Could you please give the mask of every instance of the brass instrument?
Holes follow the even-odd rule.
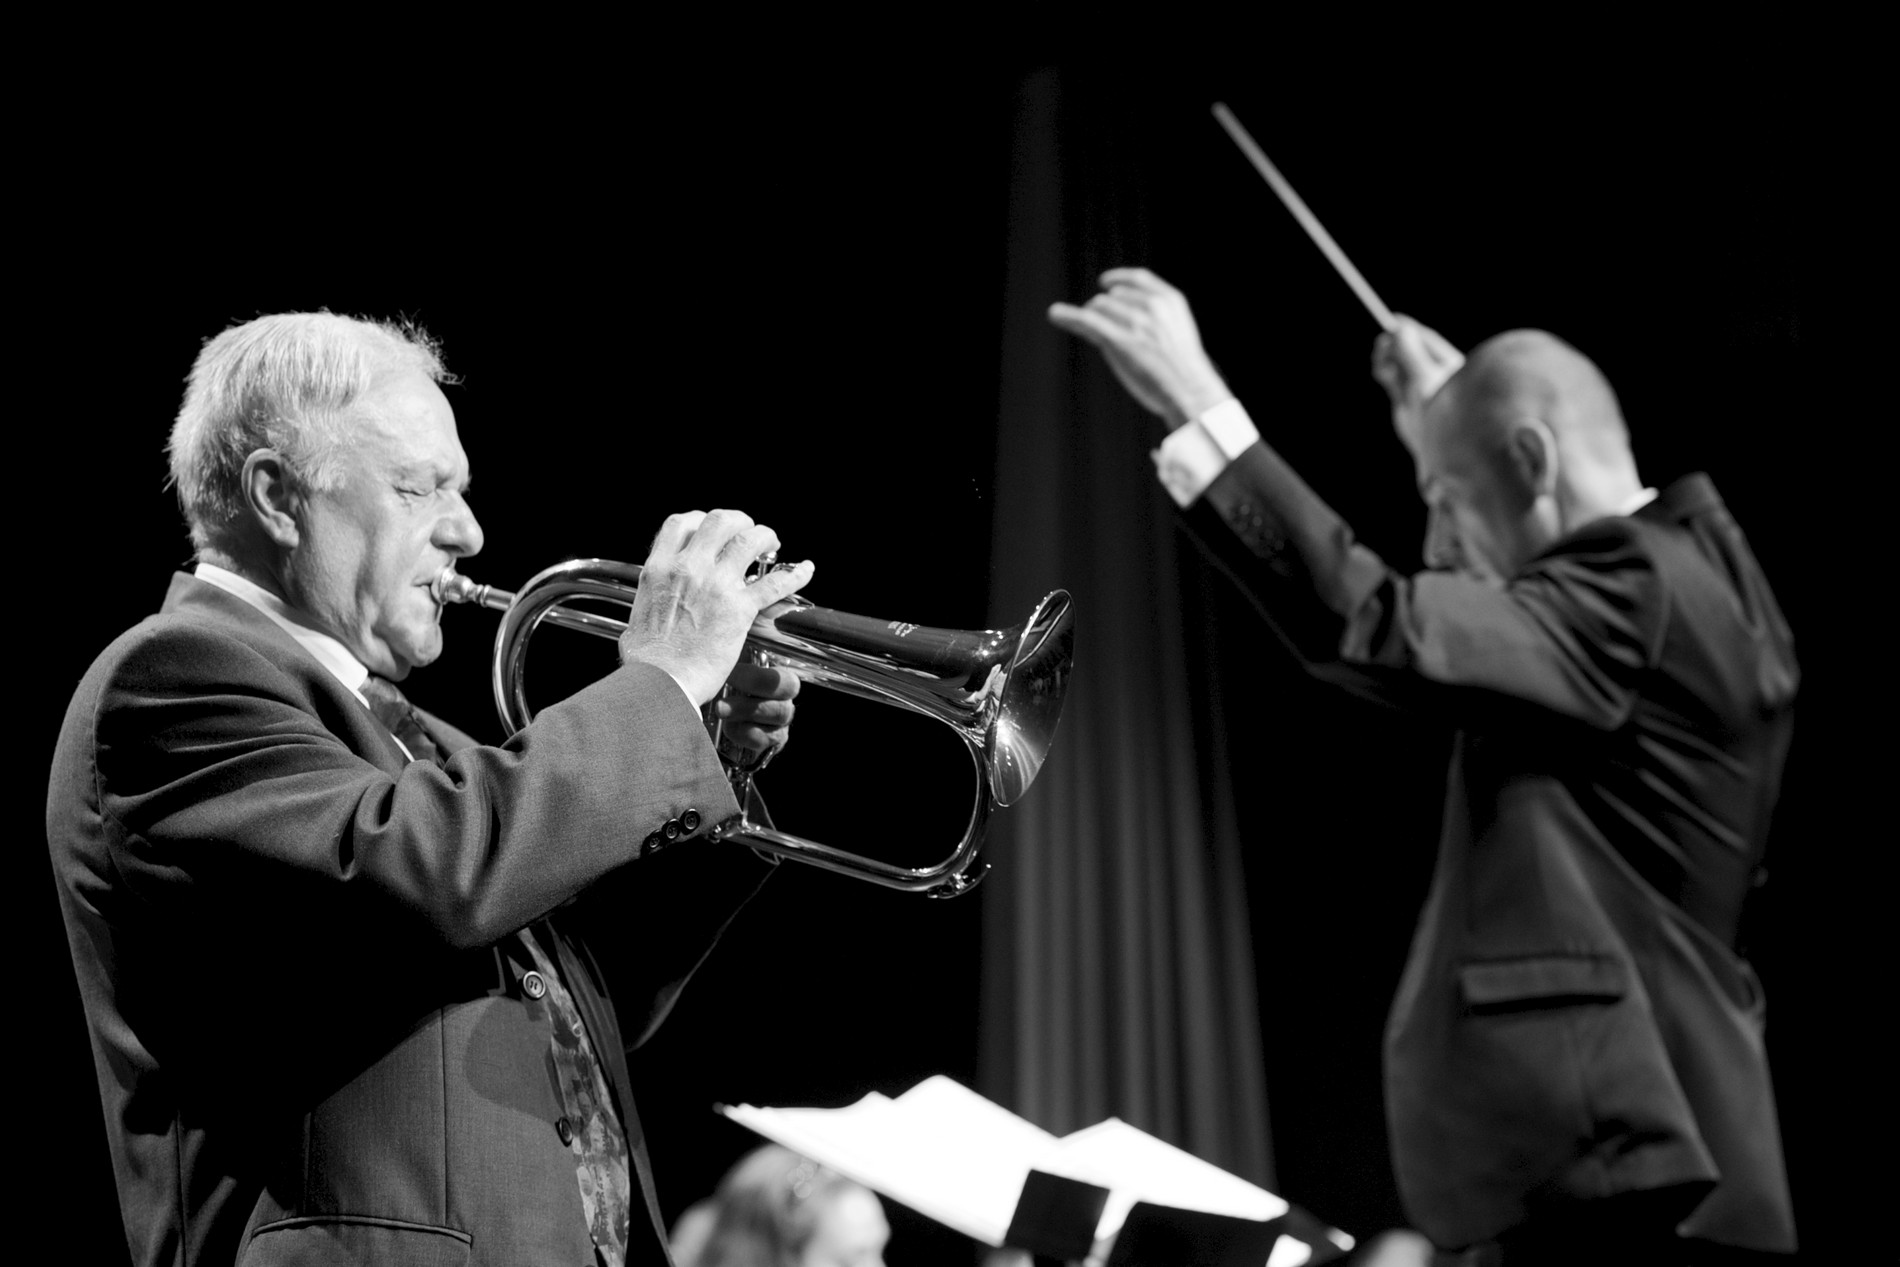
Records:
[[[1070,595],[1058,589],[1045,597],[1024,622],[1006,630],[950,630],[882,620],[821,608],[795,595],[762,611],[746,638],[746,651],[758,663],[792,670],[803,682],[927,715],[951,727],[965,742],[975,766],[976,797],[962,841],[946,859],[931,868],[907,868],[850,853],[749,820],[753,769],[727,765],[742,812],[712,828],[711,836],[904,891],[951,897],[973,888],[988,866],[976,860],[990,812],[1015,803],[1038,774],[1056,730],[1072,664],[1073,618]],[[631,608],[641,572],[639,565],[600,559],[581,559],[558,564],[533,577],[517,594],[472,582],[449,567],[432,587],[440,602],[470,602],[505,612],[493,652],[492,683],[501,719],[512,735],[532,718],[523,686],[528,641],[543,622],[615,639],[626,627],[625,621],[566,605],[579,599],[603,600]]]

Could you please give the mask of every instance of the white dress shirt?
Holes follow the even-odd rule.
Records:
[[[214,564],[199,562],[194,569],[194,576],[243,600],[262,612],[292,637],[368,708],[370,703],[360,690],[370,671],[337,639],[300,621],[294,611],[280,597],[238,574]]]

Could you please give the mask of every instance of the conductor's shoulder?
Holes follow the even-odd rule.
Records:
[[[1658,561],[1658,543],[1645,524],[1627,517],[1617,516],[1591,521],[1557,541],[1529,563],[1511,582],[1510,592],[1547,627],[1564,630],[1598,657],[1608,656],[1630,672],[1657,664],[1670,618],[1671,598]]]
[[[1645,588],[1656,572],[1659,543],[1651,526],[1627,516],[1611,516],[1588,522],[1551,544],[1527,565],[1521,578],[1598,586]]]

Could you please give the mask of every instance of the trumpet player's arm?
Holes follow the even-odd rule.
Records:
[[[649,837],[696,809],[699,835],[737,809],[699,714],[665,673],[641,663],[625,667],[543,712],[504,747],[465,744],[443,764],[369,758],[390,740],[329,674],[266,622],[206,624],[187,609],[155,617],[119,641],[80,689],[69,724],[87,755],[79,797],[105,826],[106,865],[129,894],[186,922],[241,916],[259,948],[349,928],[355,941],[384,947],[461,949],[491,944],[576,897],[616,869],[636,870]],[[746,869],[745,850],[717,850]]]
[[[670,849],[605,877],[564,913],[564,920],[579,931],[595,962],[589,965],[615,1000],[622,1042],[629,1051],[640,1046],[664,1021],[689,978],[708,955],[752,892],[776,870],[776,864],[745,848],[718,846],[704,849]],[[725,690],[706,710],[723,723],[720,746],[722,760],[732,760],[734,747],[756,753],[776,750],[786,744],[800,680],[791,671],[741,663],[735,667]]]
[[[704,825],[681,841],[606,873],[558,911],[563,926],[580,935],[572,945],[594,977],[597,992],[614,1000],[614,1015],[595,1017],[628,1051],[638,1047],[660,1026],[686,984],[731,923],[776,868],[749,849],[721,846],[694,837],[704,835]],[[451,755],[480,747],[479,742],[440,718],[424,713],[431,736]]]
[[[1614,727],[1628,716],[1638,678],[1657,653],[1660,626],[1653,565],[1624,520],[1607,520],[1575,533],[1501,589],[1461,575],[1437,572],[1409,575],[1388,567],[1264,440],[1205,352],[1185,296],[1145,269],[1114,269],[1102,275],[1102,291],[1083,305],[1056,304],[1048,311],[1051,323],[1094,344],[1134,399],[1167,422],[1171,432],[1154,455],[1158,474],[1198,542],[1234,580],[1285,644],[1314,675],[1381,702],[1459,713],[1528,704],[1599,727]],[[1410,377],[1394,395],[1394,424],[1402,439],[1434,387],[1456,369],[1458,354],[1434,334],[1402,318],[1405,341],[1383,340],[1375,352],[1375,375],[1394,388],[1378,357],[1406,357]]]
[[[734,749],[762,753],[784,746],[800,681],[788,671],[735,661],[757,613],[802,588],[814,570],[809,561],[747,579],[755,559],[778,550],[777,534],[737,510],[676,514],[665,521],[652,544],[620,649],[628,666],[663,666],[691,700],[720,723],[721,758],[731,759]],[[747,848],[716,846],[660,851],[637,867],[622,868],[588,890],[564,917],[581,932],[591,957],[589,967],[617,1001],[619,1040],[629,1050],[640,1046],[664,1020],[685,984],[746,900],[774,867]]]
[[[104,841],[108,872],[151,905],[188,919],[241,911],[263,944],[313,933],[299,921],[353,929],[357,941],[460,949],[491,944],[576,897],[602,877],[663,849],[680,850],[738,811],[698,709],[730,674],[756,611],[801,585],[810,567],[746,583],[745,566],[777,539],[737,511],[673,516],[661,530],[622,650],[623,667],[542,713],[503,747],[465,744],[444,762],[408,761],[357,697],[256,606],[194,577],[178,577],[164,611],[121,638],[92,666],[69,711],[59,763],[79,785],[48,804],[86,806],[94,821],[74,828],[48,821],[52,835]],[[761,867],[746,849],[701,846],[711,859],[754,885]]]

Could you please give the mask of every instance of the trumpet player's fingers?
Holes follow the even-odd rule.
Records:
[[[755,752],[777,751],[789,741],[789,727],[773,727],[756,724],[727,722],[721,732],[721,746]]]
[[[710,568],[724,561],[722,557],[730,541],[736,536],[754,527],[754,521],[742,511],[731,509],[714,509],[703,516],[679,551],[681,558],[692,566]]]
[[[670,515],[663,521],[648,550],[650,556],[663,553],[667,555],[678,554],[706,517],[706,512],[695,510]]]
[[[756,610],[761,611],[797,592],[812,578],[816,567],[811,560],[804,560],[787,567],[782,565],[752,580],[746,587],[746,592],[756,604]]]
[[[796,706],[792,699],[750,697],[734,693],[716,699],[710,706],[714,717],[725,724],[728,729],[737,726],[748,726],[767,729],[776,729],[789,726],[795,716]]]
[[[732,535],[721,547],[715,560],[723,572],[741,581],[747,577],[760,557],[769,554],[776,555],[780,542],[775,531],[763,524],[752,524]]]
[[[730,693],[719,702],[722,706],[734,698],[789,702],[799,694],[801,681],[792,670],[740,661],[736,666],[726,682]],[[720,713],[721,717],[732,716],[732,713]]]

